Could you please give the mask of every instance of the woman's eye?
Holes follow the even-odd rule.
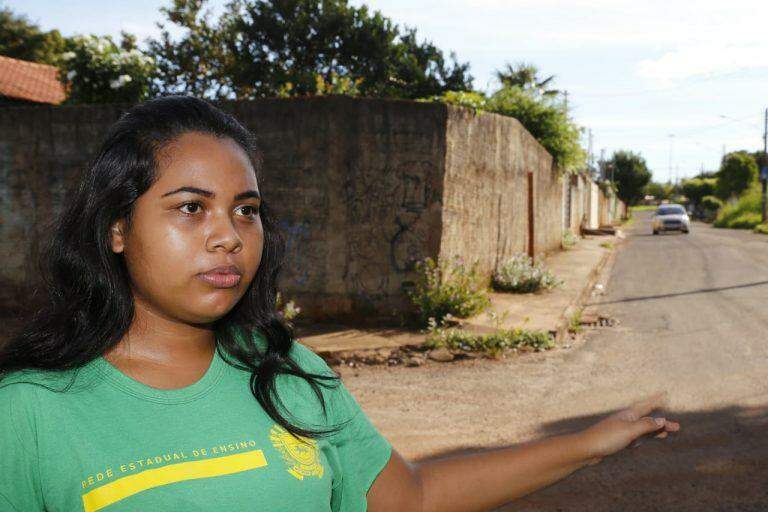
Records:
[[[194,214],[201,205],[199,203],[195,202],[189,202],[191,203],[186,203],[180,206],[179,209],[184,213],[189,215]],[[193,211],[186,211],[182,210],[186,207],[190,207],[193,208]]]
[[[251,218],[254,219],[258,216],[259,212],[258,208],[252,206],[246,205],[247,206],[243,206],[240,208],[246,212],[246,216]]]

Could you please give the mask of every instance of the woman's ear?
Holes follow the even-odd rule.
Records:
[[[115,253],[121,253],[124,251],[125,235],[125,223],[123,219],[120,219],[113,224],[110,229],[111,245],[112,251]]]

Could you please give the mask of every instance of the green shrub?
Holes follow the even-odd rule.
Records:
[[[582,314],[582,310],[580,309],[573,314],[569,319],[569,331],[573,333],[578,333],[583,330],[581,322]]]
[[[541,95],[518,85],[507,84],[488,96],[480,92],[460,91],[448,91],[440,95],[423,98],[416,101],[436,101],[471,108],[477,114],[486,111],[512,117],[519,121],[526,129],[553,157],[562,171],[575,173],[586,165],[586,152],[579,142],[581,134],[580,128],[568,115],[564,107],[557,98],[547,95]]]
[[[564,107],[558,100],[548,96],[542,96],[518,86],[504,86],[489,97],[485,108],[490,111],[517,119],[526,129],[554,158],[560,168],[565,171],[575,173],[586,164],[586,152],[580,143],[580,128],[568,115]]]
[[[487,107],[487,99],[482,93],[467,91],[448,91],[441,95],[433,96],[429,98],[417,99],[417,101],[426,102],[440,102],[473,109],[478,115]]]
[[[700,203],[701,208],[708,210],[718,210],[723,206],[723,202],[716,197],[712,195],[708,195],[703,197]]]
[[[723,205],[722,201],[713,195],[707,195],[702,198],[699,204],[698,211],[700,218],[706,222],[713,222],[717,217],[719,211]]]
[[[576,235],[569,230],[566,230],[563,234],[561,244],[563,249],[570,249],[576,246],[580,240],[580,236]]]
[[[754,229],[755,233],[768,234],[768,222],[757,225]]]
[[[731,221],[728,227],[735,229],[753,229],[757,227],[762,221],[761,215],[752,212],[748,212],[740,215]]]
[[[495,356],[507,349],[526,347],[532,348],[536,351],[548,350],[555,346],[553,337],[544,331],[519,329],[501,329],[493,333],[485,334],[473,334],[460,329],[439,327],[434,319],[430,319],[428,334],[425,343],[429,348],[438,348],[442,347],[477,352],[483,352]]]
[[[713,224],[715,227],[743,229],[751,229],[761,223],[761,208],[762,202],[760,185],[751,188],[734,203],[727,204],[721,208]]]
[[[460,318],[467,318],[483,311],[490,305],[490,300],[487,294],[487,279],[476,271],[477,261],[468,270],[464,266],[463,261],[460,257],[456,256],[447,260],[441,259],[435,260],[429,257],[416,262],[415,267],[418,273],[417,281],[414,289],[408,292],[411,301],[418,307],[422,321],[426,323],[428,319],[433,318],[440,322],[448,315]]]
[[[540,289],[551,289],[562,283],[549,271],[544,269],[543,265],[540,261],[535,263],[532,260],[528,255],[522,254],[518,254],[505,262],[492,276],[492,282],[495,289],[501,291],[517,293],[527,293],[536,291]]]

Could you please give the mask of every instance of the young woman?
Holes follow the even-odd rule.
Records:
[[[293,339],[292,331],[276,314],[276,279],[283,260],[284,243],[259,184],[262,161],[251,134],[233,118],[203,100],[171,95],[131,107],[112,127],[95,158],[68,201],[42,256],[42,270],[47,288],[46,303],[0,351],[0,509],[16,511],[247,511],[487,511],[550,483],[623,448],[642,435],[664,437],[680,425],[648,414],[662,403],[659,395],[611,416],[583,431],[513,447],[422,463],[407,462],[373,426],[336,375],[319,357]]]

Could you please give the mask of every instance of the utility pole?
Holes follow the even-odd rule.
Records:
[[[768,107],[765,111],[764,130],[764,154],[765,158],[763,168],[761,169],[762,187],[762,222],[764,223],[768,220],[767,211],[767,202],[766,195],[768,191]]]
[[[675,135],[673,134],[669,134],[670,142],[669,162],[668,175],[668,180],[671,185],[672,182],[672,171],[673,153],[674,139]]]
[[[601,148],[600,157],[600,161],[599,165],[600,171],[600,178],[601,180],[605,179],[605,168],[606,164],[605,155],[606,150],[605,148]]]

